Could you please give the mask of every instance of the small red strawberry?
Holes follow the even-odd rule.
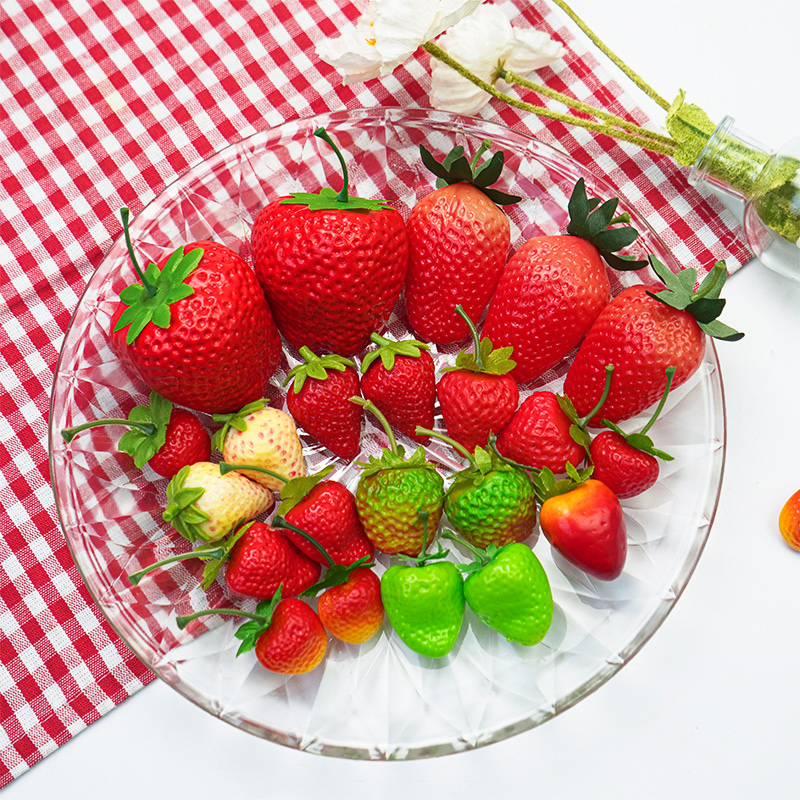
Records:
[[[647,264],[642,261],[634,261],[613,252],[629,245],[638,237],[637,232],[629,226],[611,227],[628,217],[614,217],[619,201],[615,198],[599,205],[600,200],[587,198],[584,181],[579,179],[569,202],[570,222],[565,235],[535,237],[524,243],[509,260],[490,303],[482,333],[498,347],[512,346],[517,367],[511,373],[519,385],[535,379],[565,358],[581,341],[594,320],[610,299],[611,289],[604,260],[616,269],[639,269]]]
[[[344,178],[343,189],[338,193],[327,187],[318,194],[300,193],[276,200],[261,210],[254,223],[251,237],[256,275],[263,286],[281,333],[295,347],[306,346],[315,351],[326,350],[348,356],[365,349],[372,331],[381,330],[388,320],[402,289],[408,265],[408,236],[402,215],[383,201],[350,197],[347,171],[343,157],[324,130],[320,128],[314,133],[333,148],[340,162]]]
[[[477,446],[485,446],[490,435],[503,429],[512,417],[519,401],[519,391],[516,383],[509,373],[516,363],[511,359],[512,347],[493,349],[492,342],[487,338],[480,338],[472,322],[459,305],[456,310],[466,321],[472,333],[475,352],[462,351],[458,354],[455,367],[446,367],[437,387],[437,393],[444,422],[449,436],[471,451]]]
[[[282,674],[303,674],[311,671],[320,664],[327,650],[327,634],[318,616],[308,604],[295,598],[283,598],[279,589],[270,600],[265,600],[257,605],[254,614],[237,609],[216,608],[204,610],[175,618],[179,629],[184,629],[194,620],[202,616],[212,614],[243,617],[249,620],[239,627],[234,635],[242,641],[236,656],[254,649],[258,661],[268,670]]]
[[[353,571],[345,583],[328,588],[318,599],[318,614],[325,628],[333,635],[344,642],[352,644],[360,644],[367,641],[377,634],[383,624],[384,612],[380,589],[380,580],[371,569],[362,567]]]
[[[590,420],[591,425],[598,425],[603,417],[616,424],[645,410],[661,398],[665,385],[665,369],[670,366],[676,366],[672,389],[682,385],[699,368],[705,352],[706,334],[727,341],[739,340],[743,335],[716,319],[726,302],[718,297],[726,278],[725,262],[718,262],[696,290],[697,271],[689,268],[674,274],[656,258],[651,257],[652,267],[668,288],[636,285],[624,290],[608,304],[595,321],[578,351],[566,377],[564,387],[579,414],[585,414],[595,405],[602,392],[604,366],[610,363],[615,365],[613,384],[607,398]]]
[[[123,425],[131,429],[120,438],[117,446],[119,450],[128,454],[133,458],[135,466],[141,470],[146,462],[157,474],[170,479],[183,468],[197,462],[210,460],[211,451],[210,436],[198,417],[185,409],[173,407],[171,402],[151,391],[149,405],[137,405],[131,410],[127,419],[100,419],[62,430],[62,436],[68,444],[81,431],[99,426],[110,425]]]
[[[352,361],[337,355],[316,356],[308,347],[302,346],[298,352],[305,361],[289,371],[284,385],[292,383],[285,397],[289,412],[300,427],[339,458],[349,461],[356,457],[360,449],[362,411],[360,407],[350,402],[349,397],[361,395],[359,375]]]
[[[567,560],[588,574],[605,581],[614,580],[622,573],[627,558],[627,535],[624,515],[617,496],[602,482],[588,478],[589,470],[579,474],[572,465],[567,465],[568,478],[557,481],[551,471],[545,469],[533,477],[534,483],[541,504],[539,516],[541,530],[552,546]]]
[[[669,461],[674,460],[671,455],[655,448],[652,440],[647,434],[659,416],[663,408],[670,390],[675,371],[674,366],[666,369],[667,383],[660,402],[650,419],[640,432],[627,434],[615,424],[606,419],[601,422],[610,429],[597,434],[591,442],[590,453],[593,466],[592,477],[604,483],[621,499],[629,498],[644,492],[656,483],[660,471],[658,459]]]
[[[478,163],[490,144],[485,140],[470,162],[463,154],[465,148],[456,146],[440,164],[424,146],[419,146],[423,163],[437,178],[437,189],[417,202],[407,220],[410,249],[410,258],[405,287],[405,309],[410,326],[417,336],[437,344],[446,344],[462,341],[470,335],[469,327],[453,312],[456,305],[461,304],[471,319],[478,320],[483,314],[505,266],[510,245],[510,226],[508,218],[498,206],[517,202],[522,199],[488,187],[499,178],[504,162],[504,153],[497,151],[488,162]]]
[[[379,347],[368,352],[361,361],[361,391],[364,398],[373,402],[383,413],[393,429],[419,443],[427,443],[428,437],[416,435],[416,427],[432,428],[436,395],[435,364],[427,351],[429,346],[416,340],[392,341],[373,332],[370,338]]]
[[[123,224],[131,260],[140,281],[122,290],[118,307],[112,318],[111,347],[120,359],[136,373],[147,386],[169,400],[192,409],[209,413],[233,411],[262,396],[281,356],[281,342],[269,307],[252,270],[238,254],[218,242],[202,241],[179,247],[160,267],[151,262],[143,273],[136,259],[128,232],[128,209],[122,209]]]

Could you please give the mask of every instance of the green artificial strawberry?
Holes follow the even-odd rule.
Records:
[[[436,438],[449,444],[467,460],[467,467],[454,475],[444,499],[444,511],[452,526],[472,545],[484,548],[490,545],[500,547],[509,543],[525,541],[533,534],[536,526],[537,510],[533,485],[525,471],[502,461],[495,453],[478,446],[472,454],[453,439],[435,431],[419,428],[418,432]]]
[[[270,490],[250,480],[237,472],[222,475],[218,464],[207,462],[199,462],[183,468],[170,480],[166,492],[166,505],[163,515],[164,521],[171,523],[180,535],[192,542],[199,540],[209,542],[218,541],[240,525],[268,511],[274,505],[274,496]]]
[[[512,347],[494,349],[491,339],[479,337],[474,325],[462,307],[458,306],[455,311],[464,319],[472,333],[474,346],[474,354],[464,350],[457,355],[455,367],[444,367],[442,376],[437,385],[437,394],[442,415],[448,435],[471,451],[477,446],[485,446],[490,435],[498,433],[511,419],[519,401],[519,390],[516,382],[510,374],[516,363],[511,359]]]
[[[110,343],[112,350],[147,386],[172,402],[203,412],[231,412],[262,396],[281,358],[281,342],[272,314],[252,270],[237,253],[217,242],[202,241],[180,246],[161,266],[150,263],[144,272],[139,267],[128,232],[128,209],[122,209],[124,231],[132,264],[140,281],[122,289],[118,306],[112,317]]]
[[[286,396],[287,408],[297,424],[312,437],[338,457],[350,461],[358,454],[360,447],[362,412],[359,407],[349,402],[351,396],[360,394],[359,374],[352,361],[341,356],[329,354],[319,356],[303,345],[298,352],[305,361],[290,369],[284,385],[291,384]]]
[[[122,425],[130,428],[120,439],[117,446],[120,451],[128,454],[133,458],[135,466],[141,470],[146,462],[161,477],[171,478],[183,468],[197,462],[211,460],[211,439],[204,425],[196,415],[183,408],[175,408],[168,400],[151,391],[149,405],[136,405],[130,411],[127,419],[115,418],[95,420],[62,430],[62,436],[68,444],[81,431],[99,426],[110,425]]]
[[[584,180],[578,179],[568,206],[570,218],[566,235],[535,237],[524,243],[509,260],[489,305],[482,333],[498,347],[513,347],[515,366],[512,375],[520,385],[538,378],[561,361],[580,343],[594,320],[610,299],[611,287],[604,262],[617,269],[638,269],[646,266],[646,262],[633,260],[614,252],[631,244],[639,234],[631,227],[617,224],[628,219],[627,215],[615,216],[619,200],[614,198],[601,204],[599,199],[587,197]]]
[[[604,308],[591,327],[579,349],[565,379],[564,388],[579,414],[585,414],[596,405],[603,388],[605,366],[610,363],[615,367],[613,384],[606,400],[596,411],[589,424],[598,425],[603,417],[615,423],[639,414],[659,400],[666,384],[665,369],[673,365],[676,369],[671,388],[680,387],[697,371],[704,357],[707,335],[726,341],[736,341],[744,336],[716,319],[726,304],[719,296],[727,276],[724,262],[718,262],[696,289],[697,271],[690,267],[676,274],[654,257],[650,257],[653,268],[667,288],[635,285],[621,292]]]
[[[475,557],[473,563],[458,566],[467,576],[464,581],[464,594],[467,603],[476,616],[489,627],[505,636],[509,641],[528,646],[538,644],[546,635],[552,623],[554,610],[552,594],[548,578],[538,558],[526,544],[512,543],[499,547],[490,544],[486,549],[478,549],[446,530],[441,535],[465,545]]]
[[[352,401],[361,405],[377,417],[388,437],[389,447],[383,449],[380,457],[370,456],[369,463],[360,464],[363,468],[356,491],[356,507],[366,535],[378,550],[388,554],[418,555],[423,550],[425,529],[420,517],[421,509],[435,531],[442,513],[443,493],[443,479],[432,464],[426,461],[426,454],[422,445],[406,460],[404,448],[398,444],[386,419],[372,402],[355,396]]]
[[[488,187],[499,179],[504,162],[504,153],[497,151],[488,161],[480,161],[491,143],[485,140],[469,162],[464,155],[464,147],[456,146],[440,164],[424,146],[419,146],[423,163],[438,178],[436,190],[419,200],[413,208],[407,220],[410,248],[410,260],[405,286],[405,310],[411,329],[421,338],[441,345],[462,341],[470,335],[468,327],[454,312],[455,305],[462,305],[471,319],[477,320],[482,316],[505,266],[510,245],[510,225],[508,217],[498,206],[517,202],[522,199]]]
[[[427,541],[423,541],[422,556],[411,560],[413,565],[392,565],[381,577],[381,596],[387,618],[402,641],[413,651],[423,656],[437,658],[445,657],[454,647],[463,623],[465,604],[462,576],[456,566],[450,561],[442,560],[448,553],[440,547],[436,553],[429,555],[425,552]],[[423,511],[420,516],[426,530],[427,514]]]
[[[344,158],[324,130],[320,128],[313,133],[333,147],[345,178],[342,189],[338,194],[332,188],[324,188],[317,194],[299,193],[270,202],[256,217],[251,238],[256,274],[263,287],[279,329],[288,342],[298,348],[305,345],[315,352],[328,351],[350,356],[366,348],[371,332],[382,329],[388,320],[402,289],[408,265],[408,234],[401,214],[383,201],[351,197]]]

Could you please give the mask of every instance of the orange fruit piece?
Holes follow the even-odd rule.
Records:
[[[798,490],[788,499],[780,513],[778,522],[780,531],[787,544],[794,549],[800,551],[800,490]]]

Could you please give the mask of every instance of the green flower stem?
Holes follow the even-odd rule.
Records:
[[[475,169],[481,157],[491,146],[491,141],[488,139],[483,139],[481,144],[475,153],[470,163],[470,169],[474,172]]]
[[[326,142],[332,148],[338,159],[340,164],[343,176],[343,186],[337,197],[338,202],[348,203],[349,181],[348,172],[343,155],[339,149],[327,133],[324,128],[320,127],[314,133],[314,135]]]
[[[189,614],[176,617],[176,623],[179,629],[183,630],[190,622],[200,617],[208,615],[217,615],[234,616],[246,618],[259,622],[265,622],[267,618],[261,615],[251,613],[240,609],[220,608],[206,609]]]
[[[544,85],[535,83],[511,71],[500,68],[498,76],[510,84],[523,87],[555,100],[569,107],[600,119],[605,120],[615,126],[640,135],[667,146],[674,146],[675,142],[671,137],[651,131],[627,120],[604,110],[596,108],[562,93],[548,88]]]
[[[482,566],[486,565],[492,560],[486,551],[476,547],[466,540],[447,528],[443,528],[440,533],[440,538],[448,539],[456,542],[464,547],[469,551]]]
[[[620,130],[608,125],[566,114],[528,103],[500,91],[468,70],[432,41],[424,42],[422,47],[431,55],[457,71],[462,76],[494,97],[513,107],[533,113],[539,116],[583,128],[634,144],[652,152],[671,155],[674,148],[637,135]]]
[[[147,574],[165,565],[181,561],[195,558],[208,559],[220,559],[224,557],[227,549],[223,547],[219,547],[199,552],[195,551],[187,552],[168,557],[128,576],[130,583],[137,586],[143,577]]]
[[[665,110],[670,108],[670,103],[662,97],[640,76],[606,46],[564,0],[553,0],[555,4],[566,13],[601,52],[605,55],[649,97]]]
[[[290,523],[284,518],[278,515],[273,518],[270,525],[274,528],[289,530],[299,535],[314,546],[320,553],[326,561],[328,567],[336,566],[336,563],[324,546],[308,533],[302,529]]]
[[[415,435],[429,436],[442,441],[448,444],[459,453],[462,457],[466,459],[472,468],[477,469],[473,455],[462,445],[452,438],[440,432],[425,428],[418,425],[415,430]]]
[[[610,391],[612,375],[614,370],[614,364],[608,364],[605,368],[605,381],[603,391],[599,400],[593,409],[586,415],[578,420],[578,427],[584,431],[589,420],[598,412],[605,402]]]
[[[87,429],[100,426],[111,425],[123,425],[129,428],[137,428],[143,432],[146,436],[151,436],[155,434],[157,427],[154,423],[118,418],[110,418],[87,422],[80,425],[64,429],[60,432],[63,438],[68,444],[80,432]]]
[[[665,389],[659,402],[650,419],[640,432],[643,435],[649,431],[663,410],[669,394],[677,367],[671,366],[665,369],[666,377],[666,382]]]
[[[461,304],[457,304],[455,308],[456,313],[465,321],[470,331],[473,340],[475,352],[475,359],[480,372],[484,372],[486,368],[485,361],[481,350],[479,334],[475,325],[469,317]]]
[[[245,470],[262,473],[288,484],[288,479],[282,475],[267,468],[253,465],[233,464],[226,462],[219,462],[220,475],[225,475],[233,471]]]
[[[123,207],[120,211],[124,235],[129,256],[135,271],[145,289],[150,297],[155,296],[157,288],[146,279],[145,275],[141,269],[135,254],[130,236],[129,227],[129,219],[130,211],[128,207]]]
[[[395,455],[399,455],[398,445],[392,429],[384,414],[378,409],[372,401],[366,400],[358,396],[349,397],[350,401],[362,406],[366,410],[370,412],[377,418],[384,430],[389,441],[389,448]]]

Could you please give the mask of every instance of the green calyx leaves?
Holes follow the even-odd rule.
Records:
[[[720,297],[727,275],[725,261],[718,261],[695,291],[698,274],[695,268],[686,268],[675,274],[656,257],[651,255],[650,263],[654,271],[668,288],[658,292],[646,292],[649,296],[673,308],[686,311],[694,317],[698,325],[705,333],[714,338],[726,341],[737,341],[745,335],[726,325],[717,319],[727,302]]]
[[[184,246],[177,247],[162,269],[150,262],[143,273],[140,268],[131,243],[128,225],[129,209],[123,208],[121,214],[129,256],[140,281],[124,288],[119,294],[120,301],[127,306],[114,326],[114,333],[128,327],[126,343],[131,346],[149,322],[163,329],[169,328],[171,318],[170,305],[193,294],[195,290],[184,282],[198,265],[203,255],[203,248],[196,248],[184,254]]]
[[[282,598],[282,587],[281,585],[271,599],[259,602],[249,620],[241,625],[233,635],[242,642],[237,651],[237,656],[254,649],[258,640],[270,627],[275,609]]]
[[[436,188],[457,183],[469,183],[479,189],[490,199],[498,205],[509,205],[519,202],[522,198],[490,187],[498,180],[504,166],[505,156],[502,151],[496,151],[488,160],[480,162],[481,157],[491,146],[490,140],[484,140],[470,162],[465,156],[463,146],[455,146],[440,163],[424,146],[420,144],[420,153],[423,165],[437,177]]]
[[[584,179],[580,178],[576,183],[568,203],[569,221],[567,233],[584,239],[595,246],[604,260],[614,269],[625,271],[641,269],[647,265],[647,261],[636,259],[630,256],[621,255],[617,252],[632,244],[638,237],[638,232],[630,226],[618,224],[630,221],[628,213],[616,215],[619,199],[613,198],[603,202],[598,198],[588,198]]]
[[[363,469],[362,477],[373,475],[383,470],[414,469],[435,469],[434,465],[426,461],[425,448],[421,445],[415,450],[409,458],[405,458],[405,449],[399,443],[396,450],[385,448],[379,457],[370,455],[368,462],[354,462]]]
[[[184,482],[191,467],[185,466],[170,480],[166,492],[166,506],[162,516],[164,520],[172,525],[179,534],[191,542],[207,539],[199,526],[211,517],[194,504],[204,495],[205,489],[201,487],[184,487]]]
[[[636,432],[628,434],[624,432],[621,428],[614,423],[604,418],[602,422],[604,426],[613,431],[623,438],[630,446],[640,451],[658,458],[665,461],[670,461],[674,460],[673,456],[661,450],[655,448],[653,440],[645,433],[641,432]]]
[[[399,341],[394,341],[372,332],[370,340],[379,346],[365,354],[362,360],[360,369],[363,375],[374,362],[380,359],[382,365],[387,371],[391,371],[394,367],[396,356],[419,358],[423,350],[429,350],[429,345],[414,339],[410,339]]]
[[[532,472],[532,480],[537,498],[540,505],[550,498],[570,491],[583,483],[590,478],[594,467],[588,467],[582,470],[578,470],[568,461],[566,467],[566,478],[556,479],[555,475],[547,466],[538,472]]]
[[[441,372],[461,370],[466,370],[478,373],[501,375],[507,374],[516,366],[516,362],[511,358],[513,347],[509,346],[495,349],[490,339],[486,337],[480,339],[479,349],[474,352],[463,350],[457,354],[455,366],[444,367]]]
[[[301,391],[307,379],[327,380],[329,370],[345,371],[348,366],[355,367],[354,362],[340,355],[328,354],[317,356],[308,347],[304,346],[299,349],[299,353],[304,359],[304,363],[298,364],[289,371],[284,382],[284,387],[293,381],[293,390],[296,395]]]
[[[133,427],[120,438],[118,445],[119,450],[127,453],[133,458],[135,466],[140,469],[165,443],[167,425],[170,420],[172,409],[172,403],[154,392],[150,392],[150,405],[136,405],[130,412],[128,416],[129,421],[140,424]],[[155,429],[152,434],[148,433],[148,428],[140,423],[152,425]]]
[[[300,596],[305,597],[314,597],[326,589],[345,584],[354,570],[362,567],[367,568],[374,566],[370,556],[363,556],[352,563],[348,565],[342,564],[335,564],[328,567],[320,580],[302,592]]]
[[[297,505],[310,493],[313,488],[321,482],[335,469],[335,465],[331,464],[316,473],[291,479],[285,483],[281,490],[280,495],[281,502],[277,512],[279,515],[284,516],[293,508]]]
[[[716,127],[705,112],[696,105],[685,103],[685,91],[681,90],[667,111],[666,122],[666,128],[671,137],[676,141],[677,145],[673,152],[673,157],[678,164],[686,166],[692,165],[697,161]]]
[[[268,404],[269,400],[265,398],[261,398],[246,405],[238,411],[230,414],[216,414],[212,415],[212,421],[223,426],[213,434],[211,441],[212,448],[221,452],[225,439],[230,428],[243,432],[247,430],[247,426],[245,421],[246,417],[253,413],[262,409]]]
[[[362,212],[379,211],[383,209],[393,209],[391,205],[382,200],[368,199],[349,196],[349,180],[347,168],[341,152],[327,133],[323,127],[314,131],[314,135],[326,142],[333,150],[339,161],[343,176],[343,187],[338,193],[333,189],[329,187],[322,188],[318,193],[309,193],[299,192],[281,200],[281,204],[305,205],[312,211],[334,210],[339,211]]]

